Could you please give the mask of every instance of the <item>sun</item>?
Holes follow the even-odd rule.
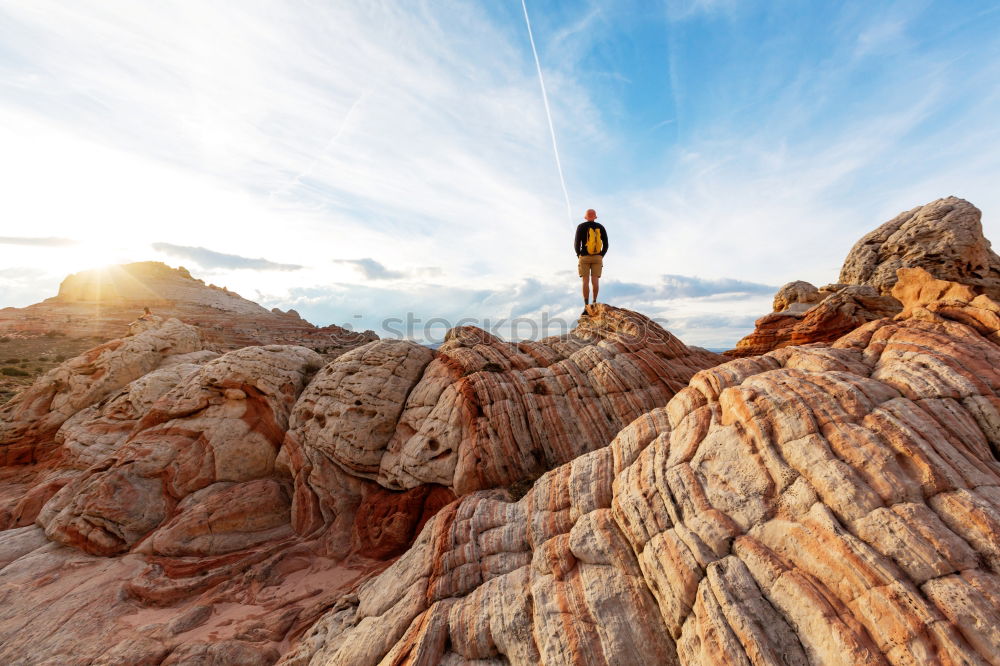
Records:
[[[106,275],[117,265],[136,261],[135,255],[124,248],[114,247],[95,241],[85,241],[69,252],[65,259],[65,269],[67,273],[73,273],[88,270],[100,271]]]

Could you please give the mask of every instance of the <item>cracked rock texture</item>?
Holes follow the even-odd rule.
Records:
[[[918,273],[902,274],[895,293],[906,309],[897,320],[883,319],[864,325],[829,346],[792,347],[702,370],[665,406],[648,411],[619,433],[609,446],[583,455],[546,474],[516,503],[503,489],[472,492],[435,515],[408,553],[333,608],[280,663],[291,664],[628,663],[741,664],[998,664],[1000,630],[1000,351],[987,324],[1000,306],[980,295],[978,304],[927,302],[929,293],[962,291]],[[980,329],[959,322],[972,318]]]
[[[996,300],[1000,300],[1000,256],[992,251],[990,242],[983,235],[980,210],[969,202],[953,196],[938,200],[902,213],[860,239],[849,253],[841,270],[839,283],[870,285],[887,295],[896,281],[898,268],[923,268],[938,278],[967,285]]]

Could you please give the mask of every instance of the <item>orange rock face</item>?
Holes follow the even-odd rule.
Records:
[[[842,664],[995,663],[1000,643],[1000,346],[938,308],[932,321],[912,316],[870,322],[828,346],[783,349],[699,372],[667,405],[650,411],[621,431],[609,446],[583,455],[541,477],[525,497],[514,503],[505,491],[481,491],[464,497],[434,517],[409,552],[318,623],[283,664],[470,663],[758,663]]]
[[[735,349],[726,353],[727,357],[741,357],[759,355],[772,350],[790,346],[833,341],[845,334],[871,321],[896,314],[900,309],[899,305],[893,298],[879,296],[872,287],[864,287],[836,285],[837,290],[830,292],[817,303],[804,310],[772,313],[757,320],[754,332],[738,342]]]
[[[892,314],[860,325],[831,343],[785,347],[718,365],[721,357],[683,344],[640,314],[607,306],[595,307],[570,334],[536,342],[506,343],[474,328],[455,328],[439,351],[404,341],[375,341],[330,359],[296,345],[248,346],[222,355],[204,350],[197,329],[177,321],[156,321],[66,363],[2,409],[0,449],[7,452],[0,467],[0,663],[119,664],[636,664],[989,664],[1000,652],[1000,304],[967,285],[940,280],[920,268],[901,268],[888,298],[863,285],[783,289],[785,311],[808,313],[839,298],[892,304]]]

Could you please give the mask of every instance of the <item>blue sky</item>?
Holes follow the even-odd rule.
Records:
[[[384,318],[569,318],[579,313],[579,286],[570,245],[575,225],[585,208],[595,207],[612,236],[601,299],[657,316],[688,343],[729,347],[767,310],[775,287],[794,279],[831,283],[855,239],[902,210],[954,193],[982,208],[987,237],[1000,238],[1000,9],[995,2],[742,2],[722,0],[527,3],[573,215],[568,216],[521,2],[360,2],[73,2],[0,0],[0,221],[0,306],[30,304],[53,294],[65,273],[109,263],[153,259],[177,265],[271,307],[294,307],[315,324],[344,323],[378,330]]]

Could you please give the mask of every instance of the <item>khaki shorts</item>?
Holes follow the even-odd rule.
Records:
[[[603,258],[601,255],[593,255],[591,256],[580,256],[578,260],[578,269],[580,277],[585,279],[591,276],[600,278],[602,274]]]

